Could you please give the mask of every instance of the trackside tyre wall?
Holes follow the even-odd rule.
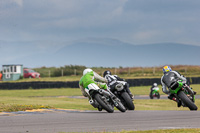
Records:
[[[197,110],[198,109],[196,105],[189,99],[183,91],[179,91],[178,96],[187,107],[191,110]]]
[[[18,82],[14,83],[4,82],[4,81],[0,83],[0,89],[27,89],[31,88],[35,89],[50,88],[63,88],[61,87],[68,88],[79,88],[79,81],[72,81],[64,82],[60,81],[56,82],[50,81],[41,81],[23,82]],[[160,78],[154,78],[150,79],[126,79],[126,80],[129,84],[130,88],[132,86],[140,86],[153,85],[151,84],[156,83],[160,84]],[[192,84],[200,84],[200,77],[190,77],[192,78],[187,78],[187,82],[188,81]]]

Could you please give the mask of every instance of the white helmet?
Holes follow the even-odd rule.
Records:
[[[157,83],[155,83],[152,85],[156,87],[157,85]]]
[[[83,71],[83,75],[84,75],[89,72],[94,71],[92,69],[88,68]]]

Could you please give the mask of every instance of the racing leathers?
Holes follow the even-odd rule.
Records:
[[[187,79],[182,75],[176,71],[170,71],[166,73],[161,77],[162,91],[166,94],[168,94],[168,98],[171,100],[173,100],[177,102],[177,106],[180,107],[181,105],[180,99],[179,101],[177,98],[175,98],[173,94],[170,94],[169,87],[170,89],[173,84],[174,83],[178,80],[182,80],[182,82],[184,85],[187,81]]]
[[[111,92],[114,92],[116,84],[117,85],[118,84],[117,81],[122,81],[126,82],[125,83],[124,87],[132,99],[133,99],[133,95],[130,90],[129,88],[129,84],[127,82],[123,81],[125,80],[121,78],[116,75],[110,75],[108,74],[104,77],[107,79],[109,88],[110,88]]]
[[[166,94],[170,94],[169,89],[166,88],[170,88],[172,84],[178,80],[182,80],[182,82],[183,84],[187,82],[187,79],[182,75],[178,72],[176,71],[171,71],[166,73],[161,77],[162,91]]]
[[[89,84],[94,83],[100,88],[103,89],[105,89],[106,91],[107,87],[107,80],[96,73],[97,72],[92,71],[90,72],[89,72],[82,76],[79,82],[79,86],[83,95],[84,96],[89,98],[90,101],[91,97],[85,92],[85,88],[87,88]]]

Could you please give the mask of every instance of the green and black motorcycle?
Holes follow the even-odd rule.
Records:
[[[169,89],[171,94],[173,94],[175,97],[176,98],[181,101],[181,105],[184,107],[188,107],[191,110],[196,110],[198,109],[196,105],[194,104],[195,100],[195,96],[194,92],[187,84],[183,84],[182,81],[183,80],[177,80],[177,81],[173,83]]]
[[[149,95],[150,99],[153,99],[155,97],[158,99],[160,99],[159,87],[155,87],[151,89],[150,90],[150,94]]]

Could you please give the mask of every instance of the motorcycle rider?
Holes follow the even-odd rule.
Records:
[[[107,81],[106,79],[102,77],[91,69],[89,68],[88,68],[83,71],[83,75],[80,80],[79,82],[79,86],[83,95],[84,96],[89,98],[89,100],[91,99],[90,96],[89,97],[85,91],[85,87],[86,89],[88,85],[92,83],[95,83],[98,87],[106,90],[107,88]],[[98,82],[99,81],[101,82]]]
[[[154,83],[150,89],[151,90],[151,94],[152,94],[153,88],[158,87],[157,83]]]
[[[153,83],[153,84],[151,88],[151,92],[155,86],[156,87],[157,87],[157,83]]]
[[[110,71],[108,70],[104,72],[103,75],[104,78],[107,79],[108,83],[108,85],[110,88],[111,92],[114,92],[115,86],[118,84],[117,81],[123,81],[125,80],[121,78],[116,75],[112,75]],[[129,88],[129,84],[126,82],[124,87],[125,87],[126,90],[129,95],[130,95],[131,99],[133,99],[133,94],[131,92]]]
[[[171,100],[173,100],[177,102],[177,106],[180,107],[181,105],[181,101],[179,99],[175,98],[175,97],[172,93],[171,95],[169,89],[166,88],[170,88],[172,84],[178,80],[182,80],[182,83],[185,84],[186,84],[187,80],[185,77],[178,72],[177,71],[173,71],[170,66],[165,66],[163,67],[163,71],[164,75],[161,77],[162,91],[166,94],[168,94],[168,98]],[[193,93],[196,94],[196,92]]]
[[[83,71],[83,75],[80,80],[79,82],[79,86],[83,95],[83,96],[88,97],[88,100],[92,99],[91,98],[85,91],[85,87],[86,89],[89,87],[87,86],[93,83],[96,84],[99,88],[107,90],[106,89],[108,88],[106,82],[107,84],[107,80],[99,75],[91,69],[89,68],[88,68]],[[103,109],[98,108],[99,110],[99,111]]]

